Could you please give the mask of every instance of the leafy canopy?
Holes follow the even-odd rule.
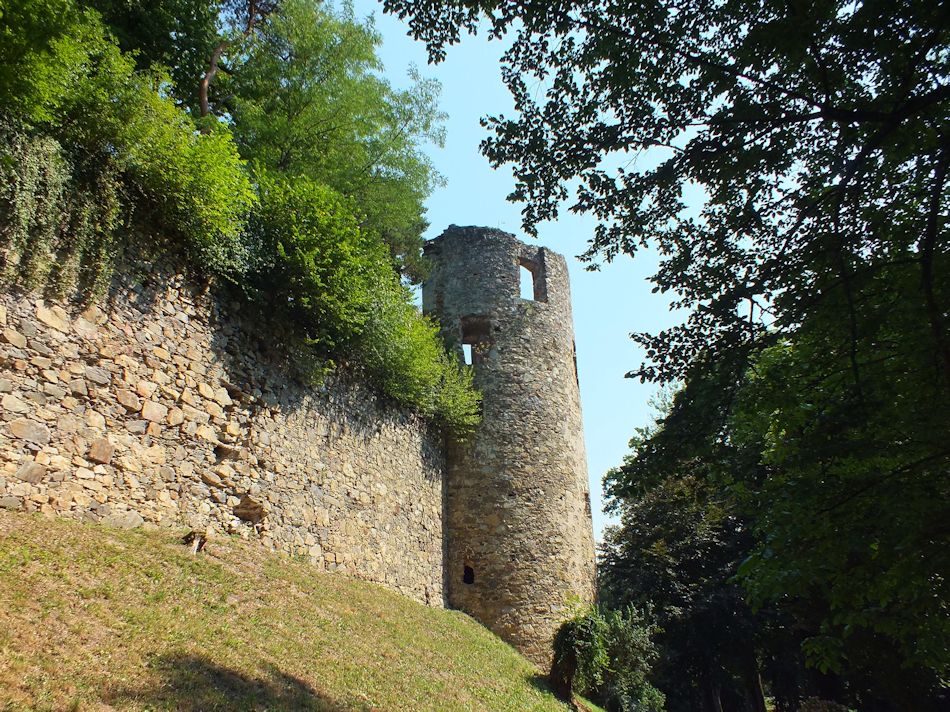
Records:
[[[387,243],[402,272],[417,282],[426,272],[420,254],[425,199],[442,181],[421,149],[423,143],[442,146],[444,115],[437,108],[440,85],[413,72],[413,84],[406,90],[396,90],[378,74],[383,68],[375,52],[381,40],[369,20],[361,24],[347,11],[336,14],[308,0],[287,0],[263,27],[224,86],[232,95],[229,108],[234,120],[235,137],[243,156],[273,171],[314,178],[351,199],[362,229],[373,232]]]
[[[527,230],[556,217],[565,205],[600,219],[585,256],[593,263],[649,247],[661,256],[653,288],[675,295],[674,305],[687,311],[685,322],[656,334],[635,334],[648,359],[629,375],[655,381],[687,383],[686,391],[660,431],[638,447],[655,478],[640,483],[641,466],[625,467],[618,477],[618,496],[634,497],[661,481],[661,462],[678,468],[698,457],[707,459],[756,524],[754,548],[740,572],[746,596],[755,605],[793,601],[813,632],[804,649],[810,661],[832,671],[875,668],[856,641],[869,639],[894,669],[904,666],[946,679],[950,658],[945,641],[947,546],[950,388],[948,174],[950,155],[950,7],[934,0],[898,4],[887,0],[741,1],[616,0],[384,1],[386,8],[409,21],[411,34],[426,41],[435,61],[468,30],[512,36],[501,63],[517,114],[484,119],[491,132],[482,149],[494,165],[511,164]],[[687,190],[703,195],[699,206],[687,204]]]

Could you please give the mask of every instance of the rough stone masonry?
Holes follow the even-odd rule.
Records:
[[[447,592],[449,604],[468,612],[544,668],[551,664],[553,632],[576,604],[594,600],[594,547],[567,267],[563,257],[547,249],[523,244],[510,234],[488,228],[452,228],[427,245],[426,253],[433,261],[432,272],[423,289],[423,308],[439,318],[446,341],[461,352],[466,348],[475,371],[475,384],[483,393],[483,421],[472,440],[448,447],[446,480]],[[523,270],[533,284],[531,298],[521,298],[519,273]]]
[[[119,268],[106,302],[74,315],[31,294],[0,294],[0,507],[41,512],[126,527],[150,523],[207,529],[260,539],[270,547],[307,558],[318,566],[375,581],[430,605],[443,605],[442,495],[444,463],[441,435],[414,416],[384,403],[358,382],[337,379],[313,388],[288,375],[259,322],[242,318],[238,310],[202,292],[176,269],[173,261],[129,260]]]
[[[507,233],[479,228],[452,228],[428,247],[436,265],[423,293],[426,310],[439,316],[450,345],[471,347],[477,385],[484,390],[484,423],[469,443],[444,443],[442,434],[415,416],[381,400],[357,380],[338,377],[316,387],[294,378],[272,329],[183,276],[176,259],[129,254],[117,270],[106,300],[77,314],[27,293],[0,293],[0,507],[65,516],[116,526],[187,526],[260,539],[269,547],[307,558],[320,567],[374,581],[433,606],[447,603],[470,613],[540,665],[549,664],[553,633],[574,602],[593,600],[594,553],[566,264],[560,255],[523,244]],[[518,271],[528,268],[534,277],[534,300],[518,297]]]

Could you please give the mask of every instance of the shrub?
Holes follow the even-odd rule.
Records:
[[[254,295],[284,314],[308,343],[329,352],[353,346],[369,318],[373,291],[388,278],[385,252],[365,237],[345,200],[332,189],[306,178],[274,176],[260,170],[256,174],[260,204],[250,223],[250,243],[254,245],[255,273],[250,277]]]
[[[114,234],[119,221],[119,194],[121,190],[113,163],[106,159],[98,165],[79,170],[66,158],[58,142],[48,137],[30,137],[16,127],[0,123],[0,255],[0,278],[4,282],[17,282],[31,288],[46,287],[55,295],[61,297],[77,290],[82,298],[89,299],[102,293],[111,274],[113,252],[115,248]]]
[[[219,124],[209,133],[198,132],[192,119],[170,101],[144,85],[137,86],[137,96],[131,99],[135,109],[116,126],[115,138],[119,159],[129,177],[148,199],[162,225],[181,236],[192,255],[194,266],[204,273],[236,280],[247,270],[247,256],[243,238],[247,216],[257,200],[245,167],[227,129]]]
[[[261,202],[251,222],[250,239],[255,267],[251,282],[251,296],[284,316],[313,348],[359,363],[385,394],[401,404],[412,406],[425,416],[437,418],[458,433],[471,428],[478,420],[479,396],[472,386],[472,373],[444,350],[436,325],[419,313],[393,267],[387,247],[374,233],[361,230],[349,201],[330,188],[305,177],[274,176],[258,169],[256,176]]]
[[[480,394],[474,389],[472,368],[463,365],[458,358],[447,353],[436,324],[419,313],[411,302],[409,292],[392,276],[387,284],[382,284],[374,296],[372,308],[359,348],[360,358],[373,378],[389,396],[402,403],[413,405],[424,415],[438,419],[458,435],[464,435],[479,422]]]
[[[552,684],[556,689],[565,683],[563,671],[573,666],[573,674],[568,676],[573,690],[601,702],[608,710],[627,712],[662,712],[665,702],[663,694],[649,683],[647,678],[657,654],[651,639],[657,628],[646,622],[644,615],[633,607],[620,611],[607,611],[592,606],[561,625],[554,638],[554,663],[552,669]]]
[[[137,72],[133,58],[121,52],[94,11],[80,11],[72,0],[52,0],[42,3],[13,0],[0,16],[0,37],[18,38],[0,53],[0,77],[14,78],[0,86],[0,98],[10,117],[28,135],[45,135],[57,141],[66,160],[74,169],[108,164],[127,188],[126,213],[136,201],[169,232],[180,236],[193,255],[194,265],[206,273],[234,277],[244,269],[245,257],[241,237],[246,216],[254,201],[253,188],[228,131],[221,126],[206,134],[198,132],[193,119],[161,91],[168,78],[158,71]]]

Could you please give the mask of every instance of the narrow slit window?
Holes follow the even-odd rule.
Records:
[[[462,343],[463,358],[466,365],[472,365],[473,361],[472,351],[473,345],[469,343]]]
[[[472,567],[466,565],[463,569],[463,583],[469,585],[474,584],[475,577],[474,576],[474,571]]]
[[[576,342],[572,342],[573,357],[573,361],[575,380],[576,386],[577,384],[579,388],[579,377],[578,372],[577,359]]]

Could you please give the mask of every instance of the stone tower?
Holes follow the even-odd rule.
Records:
[[[470,614],[542,667],[550,665],[552,636],[574,602],[594,600],[594,544],[575,355],[568,274],[564,257],[549,250],[524,244],[508,233],[486,228],[453,226],[425,247],[434,267],[423,288],[423,310],[439,319],[448,344],[471,357],[476,385],[483,393],[483,421],[474,436],[462,444],[449,444],[445,495],[446,587],[449,604]],[[520,298],[520,270],[525,267],[533,281],[533,299]]]

